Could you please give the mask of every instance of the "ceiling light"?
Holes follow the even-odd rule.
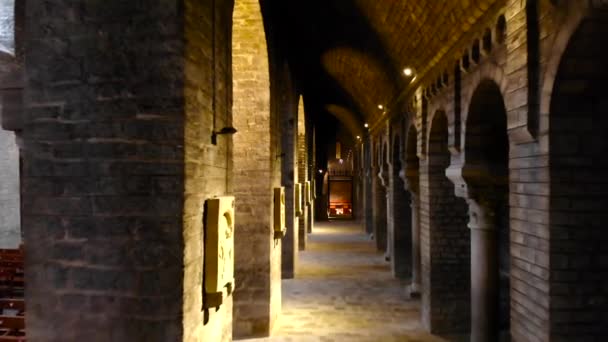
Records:
[[[323,172],[323,171],[324,170],[320,169],[318,170],[321,175]]]
[[[404,68],[403,72],[405,76],[409,76],[408,77],[413,75],[414,73],[413,69],[409,67],[405,67],[407,68]]]
[[[358,135],[355,137],[358,139],[360,139],[360,136]]]
[[[365,123],[364,126],[366,128],[368,128],[369,127],[368,123]]]
[[[378,107],[378,109],[382,110],[384,107],[382,104],[379,104]]]

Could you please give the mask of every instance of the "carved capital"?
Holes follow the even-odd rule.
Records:
[[[495,223],[495,212],[493,203],[486,201],[482,200],[466,199],[469,210],[469,220],[468,227],[471,229],[488,230],[492,230],[496,229]]]

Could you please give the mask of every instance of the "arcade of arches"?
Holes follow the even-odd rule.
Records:
[[[608,97],[602,89],[608,78],[608,2],[595,0],[565,1],[551,0],[387,1],[156,0],[138,1],[0,0],[0,262],[0,341],[228,341],[239,339],[302,341],[608,341]]]

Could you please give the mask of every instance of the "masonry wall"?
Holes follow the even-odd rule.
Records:
[[[0,248],[17,248],[21,242],[20,209],[20,189],[19,152],[14,133],[0,129]]]
[[[238,132],[234,136],[233,158],[234,162],[234,191],[236,198],[236,212],[237,218],[235,232],[236,281],[234,323],[233,329],[235,337],[268,336],[280,311],[281,259],[281,240],[274,240],[273,213],[273,188],[280,186],[281,176],[281,162],[275,157],[281,153],[279,129],[279,113],[274,111],[271,105],[271,69],[269,63],[269,49],[260,4],[255,0],[244,0],[235,2],[233,36],[233,123]]]
[[[282,242],[282,278],[287,279],[294,278],[298,261],[299,239],[299,223],[295,211],[295,185],[297,182],[297,99],[294,88],[287,65],[285,65],[282,72],[283,79],[286,89],[281,89],[284,95],[283,113],[281,126],[282,138],[282,150],[284,154],[281,159],[282,163],[282,184],[285,188],[285,204],[286,226],[287,230]]]
[[[232,339],[232,324],[233,296],[229,296],[219,308],[202,309],[205,301],[202,294],[205,247],[203,239],[205,228],[203,222],[204,206],[205,200],[218,196],[233,194],[232,161],[232,137],[228,135],[219,135],[214,145],[211,139],[211,132],[232,125],[232,72],[231,63],[232,1],[205,2],[190,0],[184,2],[185,15],[184,90],[184,176],[183,253],[184,261],[183,302],[183,341],[228,341]],[[240,217],[235,217],[237,225]]]
[[[23,223],[26,245],[26,294],[28,339],[39,341],[106,341],[115,340],[180,341],[183,335],[184,255],[183,217],[184,209],[184,48],[182,12],[177,2],[166,1],[136,2],[112,1],[75,3],[56,0],[49,2],[27,1],[28,41],[26,52],[27,78],[25,93],[26,112],[25,116],[23,166]]]
[[[306,132],[306,119],[304,109],[304,104],[301,97],[298,106],[297,137],[297,162],[298,182],[302,184],[302,194],[304,194],[305,189],[304,185],[308,178],[308,150]],[[306,250],[307,241],[309,218],[309,211],[305,202],[306,201],[302,201],[302,212],[298,219],[298,230],[299,234],[298,241],[299,250]]]

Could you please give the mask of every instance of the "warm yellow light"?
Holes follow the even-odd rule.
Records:
[[[357,135],[356,138],[359,139],[360,139],[360,136]]]
[[[365,123],[364,126],[366,128],[368,128],[369,127],[368,123]]]
[[[403,70],[404,75],[409,77],[413,75],[413,70],[411,68],[407,67]]]
[[[378,107],[378,109],[382,110],[384,108],[382,104],[379,104]]]

